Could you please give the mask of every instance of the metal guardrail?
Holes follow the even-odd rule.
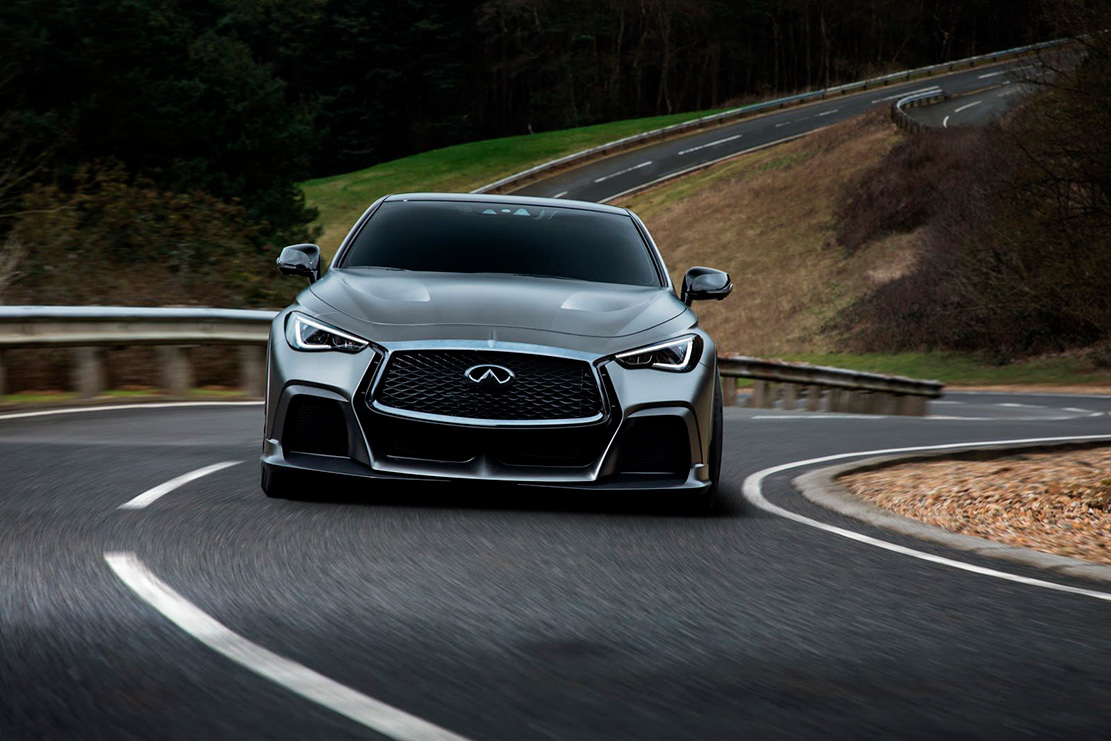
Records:
[[[6,386],[3,358],[4,350],[35,348],[71,348],[73,353],[73,386],[81,397],[94,397],[106,391],[105,352],[111,348],[152,345],[157,348],[162,388],[174,395],[185,395],[190,389],[193,375],[189,347],[217,344],[238,346],[242,391],[251,396],[262,396],[265,388],[265,348],[275,311],[190,308],[0,306],[0,394]],[[726,404],[736,403],[736,378],[754,378],[752,405],[762,408],[774,407],[778,393],[781,407],[794,409],[801,397],[809,410],[920,415],[926,412],[926,399],[941,396],[942,383],[742,356],[720,356],[719,361]]]
[[[189,347],[201,345],[233,345],[238,347],[241,389],[250,396],[262,396],[265,386],[265,350],[270,324],[278,312],[203,308],[154,308],[75,306],[0,306],[0,395],[6,391],[7,381],[2,351],[25,348],[72,348],[72,385],[80,397],[95,397],[107,390],[105,352],[111,348],[148,345],[157,346],[161,387],[173,395],[184,396],[192,386],[193,375]]]
[[[931,127],[915,119],[905,112],[905,108],[917,107],[951,99],[951,94],[939,89],[909,95],[894,102],[891,109],[891,116],[896,125],[906,130],[916,133]]]
[[[820,411],[920,416],[927,414],[927,400],[941,396],[945,384],[938,381],[917,379],[807,364],[732,355],[719,357],[719,370],[722,377],[723,401],[727,406],[736,404],[736,378],[754,378],[750,403],[754,408],[772,408],[776,406],[794,411],[802,401],[807,411]]]
[[[572,165],[577,165],[682,133],[723,124],[758,113],[850,93],[930,75],[939,72],[991,63],[1070,43],[1074,39],[1058,39],[890,74],[855,82],[744,106],[616,140],[531,167],[471,191],[473,193],[505,193]]]

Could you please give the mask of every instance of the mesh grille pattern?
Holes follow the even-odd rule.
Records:
[[[630,419],[630,426],[621,444],[620,473],[667,474],[685,474],[690,468],[689,440],[685,421],[678,417],[659,416]]]
[[[348,434],[345,416],[337,401],[299,394],[290,400],[282,432],[282,447],[288,452],[298,452],[340,456],[348,456]]]
[[[377,400],[385,406],[400,410],[465,418],[496,420],[551,420],[588,418],[601,413],[602,405],[598,387],[589,364],[580,360],[529,354],[458,350],[400,351],[392,355],[377,394]],[[500,365],[512,371],[515,376],[512,382],[494,392],[482,391],[464,375],[468,368],[486,364]]]

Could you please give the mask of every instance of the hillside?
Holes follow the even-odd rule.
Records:
[[[320,212],[313,226],[323,230],[318,241],[325,255],[331,256],[357,217],[377,198],[390,193],[430,191],[466,192],[532,166],[618,139],[715,113],[711,110],[626,120],[592,126],[473,142],[434,150],[379,164],[363,170],[306,182],[302,186],[308,206]]]
[[[900,275],[914,260],[912,240],[905,236],[894,237],[850,257],[835,244],[835,207],[843,186],[880,161],[902,134],[878,113],[847,122],[795,141],[756,152],[619,201],[639,214],[651,229],[678,283],[687,267],[701,263],[729,271],[737,288],[726,302],[698,306],[703,322],[724,350],[770,356],[833,351],[836,342],[823,325],[871,287]]]

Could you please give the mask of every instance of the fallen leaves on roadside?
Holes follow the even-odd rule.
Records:
[[[896,513],[956,532],[1062,555],[1111,564],[1111,447],[1067,452],[1017,455],[989,461],[943,460],[908,464],[842,477],[839,481],[857,495]]]

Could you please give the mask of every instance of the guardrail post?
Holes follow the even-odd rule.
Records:
[[[822,390],[820,386],[815,384],[811,384],[806,387],[806,393],[807,399],[806,406],[806,410],[812,412],[820,411],[821,403],[821,396]]]
[[[106,377],[104,365],[104,351],[98,347],[78,347],[73,349],[73,378],[75,390],[80,398],[91,398],[99,395],[106,389]]]
[[[737,380],[735,377],[722,375],[720,379],[722,394],[722,402],[724,406],[736,406],[736,400]]]
[[[798,385],[793,383],[785,383],[783,387],[782,402],[783,400],[782,409],[794,411],[797,407],[798,397]]]
[[[770,382],[763,380],[754,380],[752,387],[752,392],[751,401],[752,407],[760,409],[771,408]]]
[[[266,352],[265,346],[243,345],[239,349],[240,374],[241,388],[244,394],[249,396],[260,397],[265,394],[265,374]]]
[[[927,400],[925,396],[908,395],[904,395],[901,401],[900,408],[900,415],[905,416],[925,416],[927,412]]]
[[[186,346],[159,346],[155,349],[160,368],[161,384],[164,390],[175,396],[187,396],[193,384],[191,360],[189,350]]]

